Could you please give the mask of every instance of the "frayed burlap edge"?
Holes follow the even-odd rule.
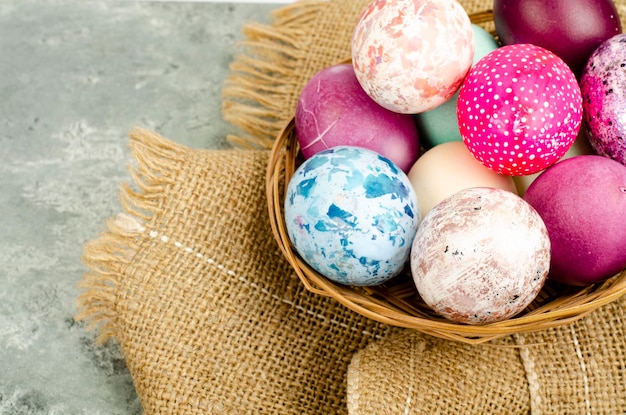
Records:
[[[246,39],[238,45],[245,49],[245,53],[239,54],[230,66],[231,73],[222,92],[223,104],[223,115],[225,120],[238,126],[250,136],[238,136],[230,135],[226,138],[237,147],[271,149],[274,137],[289,117],[289,103],[293,101],[298,89],[296,79],[299,73],[299,64],[305,60],[307,49],[301,42],[309,35],[308,30],[328,3],[321,0],[305,0],[277,9],[272,13],[273,21],[270,26],[254,22],[245,25],[242,31]]]
[[[74,320],[86,323],[86,331],[97,331],[96,344],[102,344],[113,338],[119,338],[116,318],[119,314],[116,309],[116,293],[120,283],[125,276],[125,269],[133,260],[140,241],[138,237],[146,228],[146,224],[159,209],[163,193],[163,187],[170,184],[168,171],[172,171],[183,158],[182,151],[171,142],[153,132],[137,128],[130,132],[130,149],[135,165],[129,169],[133,184],[123,183],[120,192],[120,196],[123,212],[107,221],[106,229],[98,238],[84,244],[82,260],[87,269],[82,280],[78,284],[78,288],[81,292],[76,301],[77,313]],[[155,165],[153,160],[159,160],[159,166]]]

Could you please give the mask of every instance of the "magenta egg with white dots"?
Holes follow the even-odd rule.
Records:
[[[533,174],[545,169],[563,157],[574,142],[580,129],[582,118],[582,97],[575,75],[562,59],[546,49],[530,44],[514,44],[499,48],[485,56],[470,70],[459,92],[457,115],[461,135],[470,152],[484,165],[499,173],[512,176],[521,176]]]

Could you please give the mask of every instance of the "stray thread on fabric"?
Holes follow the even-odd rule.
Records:
[[[273,293],[266,288],[256,283],[250,281],[246,278],[229,269],[212,258],[203,254],[196,249],[185,245],[177,241],[173,241],[169,236],[161,234],[155,230],[148,232],[148,236],[153,239],[165,243],[172,243],[172,245],[188,254],[194,254],[199,259],[203,260],[208,264],[212,266],[243,283],[259,291],[275,300],[283,303],[299,311],[323,321],[327,321],[336,326],[356,332],[360,333],[367,336],[372,336],[378,339],[383,337],[374,334],[366,330],[360,330],[358,327],[350,326],[335,319],[332,319],[296,304],[292,301],[281,297]],[[146,227],[140,226],[137,229],[143,233],[147,231]]]
[[[589,383],[588,378],[586,372],[586,365],[582,355],[582,353],[578,339],[575,331],[573,326],[571,326],[570,330],[575,348],[576,354],[579,360],[581,371],[582,371],[583,383],[584,398],[586,409],[586,414],[591,415],[591,407],[589,399]]]

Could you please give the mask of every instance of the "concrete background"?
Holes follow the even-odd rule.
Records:
[[[200,148],[226,148],[225,134],[237,131],[220,118],[220,92],[245,22],[252,20],[266,22],[278,4],[243,3],[52,0],[0,0],[0,414],[139,414],[142,410],[120,351],[114,343],[95,348],[92,335],[74,321],[77,284],[85,270],[80,260],[83,243],[96,237],[104,228],[105,220],[120,211],[118,192],[120,183],[128,180],[127,132],[134,126],[147,127],[183,144]]]

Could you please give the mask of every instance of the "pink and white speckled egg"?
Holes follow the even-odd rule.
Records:
[[[373,0],[362,13],[355,27],[352,42],[352,60],[359,82],[368,95],[381,106],[395,112],[413,114],[433,109],[452,97],[460,86],[472,63],[474,52],[474,37],[470,19],[461,5],[456,0]]]
[[[563,156],[574,142],[580,129],[582,118],[582,97],[575,75],[563,61],[550,51],[531,44],[515,44],[498,48],[480,60],[469,72],[459,92],[457,114],[461,136],[473,155],[486,166],[499,173],[514,176],[529,175],[542,170],[553,164]]]
[[[545,224],[537,212],[520,197],[506,190],[490,188],[470,188],[459,192],[439,203],[423,220],[413,242],[410,261],[412,274],[418,291],[425,303],[439,314],[453,321],[470,324],[486,324],[510,318],[525,309],[536,297],[545,283],[550,265],[550,241]]]

